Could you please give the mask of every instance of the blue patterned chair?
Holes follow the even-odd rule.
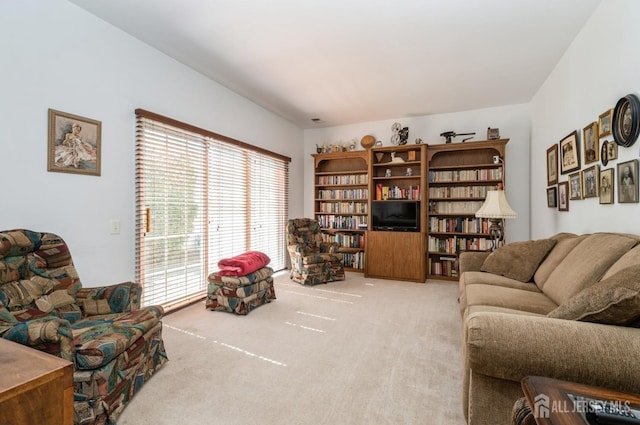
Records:
[[[114,425],[118,416],[136,392],[167,359],[162,338],[162,323],[163,309],[159,306],[140,307],[141,286],[131,282],[101,287],[83,288],[73,263],[68,247],[60,237],[54,234],[20,230],[0,231],[0,336],[4,338],[65,359],[74,364],[74,424]]]
[[[290,279],[304,285],[312,285],[345,279],[344,269],[342,263],[343,255],[337,251],[339,247],[338,243],[323,242],[319,223],[315,220],[307,218],[288,219],[287,229],[288,249],[291,261]]]

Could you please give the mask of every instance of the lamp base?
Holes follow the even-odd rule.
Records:
[[[500,243],[503,239],[504,236],[502,228],[502,219],[494,218],[490,218],[489,220],[491,224],[488,230],[492,238],[492,246],[491,251],[495,251],[500,245]]]

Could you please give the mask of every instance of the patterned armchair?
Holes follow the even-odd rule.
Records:
[[[296,282],[305,285],[313,285],[333,281],[344,280],[345,276],[342,261],[343,254],[337,253],[339,244],[322,242],[322,234],[318,221],[306,218],[288,219],[287,231],[288,249],[291,260],[291,267],[290,278]]]
[[[74,364],[74,424],[87,424],[112,425],[134,394],[167,359],[161,334],[163,310],[160,306],[140,307],[141,285],[129,282],[103,287],[83,288],[75,268],[68,247],[58,235],[25,230],[0,231],[0,336],[4,338],[65,359]]]

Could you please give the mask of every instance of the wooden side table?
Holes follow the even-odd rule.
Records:
[[[73,401],[73,364],[65,360],[17,343],[0,338],[0,424],[7,425],[38,424],[50,424],[73,425],[74,416]]]
[[[588,408],[584,405],[575,405],[569,394],[580,397],[585,397],[613,402],[623,406],[627,405],[635,409],[640,409],[640,395],[620,392],[603,388],[538,376],[529,376],[522,379],[521,384],[524,393],[534,414],[536,425],[584,425],[588,423],[583,413]],[[543,406],[544,414],[540,410],[536,416],[535,405]]]

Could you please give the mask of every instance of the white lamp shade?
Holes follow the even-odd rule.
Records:
[[[475,214],[476,217],[485,218],[495,218],[499,219],[512,218],[516,218],[517,214],[509,205],[503,190],[488,190],[484,203],[481,207]]]

